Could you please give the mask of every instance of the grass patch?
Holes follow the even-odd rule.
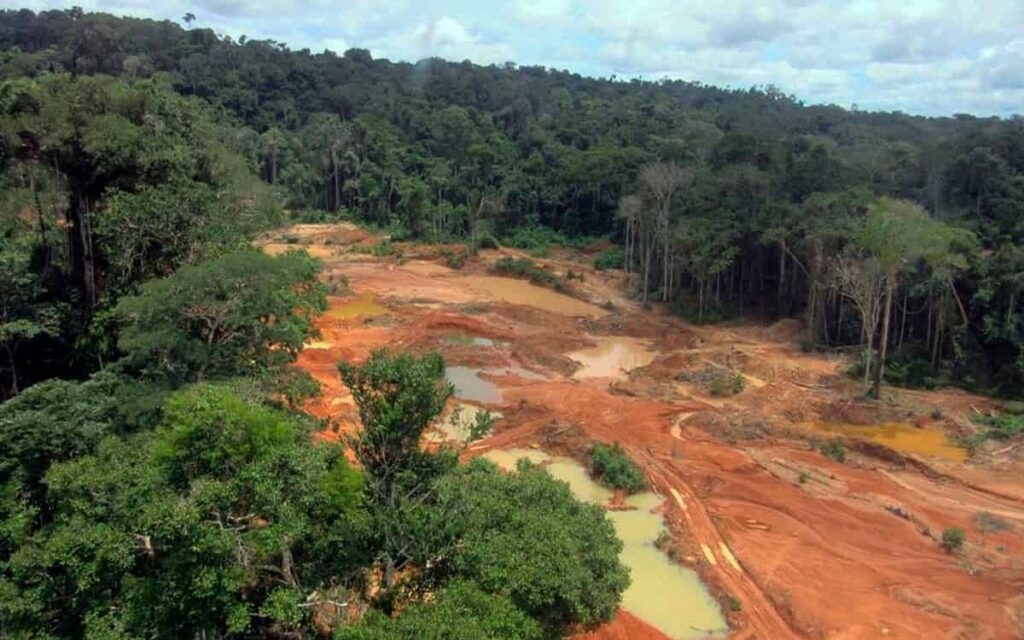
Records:
[[[518,227],[503,237],[501,244],[523,250],[537,257],[546,257],[552,248],[561,247],[582,248],[594,243],[598,238],[590,236],[569,236],[544,225],[535,224]]]
[[[989,415],[975,414],[973,421],[984,428],[976,436],[980,442],[989,439],[1008,440],[1024,432],[1024,415],[1018,415],[1006,413],[1002,414]]]
[[[641,491],[647,487],[646,479],[642,471],[636,463],[631,460],[623,448],[617,443],[610,445],[602,443],[595,443],[591,450],[591,469],[596,480],[601,484],[609,488],[625,490],[632,494]]]
[[[974,523],[978,530],[984,534],[997,533],[1011,530],[1013,528],[1011,523],[987,511],[983,511],[976,513],[973,517]]]
[[[825,442],[820,446],[819,450],[821,454],[840,463],[845,463],[846,459],[846,449],[842,438],[836,437]]]
[[[738,373],[731,374],[713,378],[709,384],[709,391],[712,396],[719,397],[723,397],[734,396],[742,392],[745,386],[745,380],[743,376]]]
[[[620,269],[624,268],[625,256],[623,248],[619,246],[613,246],[602,251],[594,258],[594,267],[599,270]]]

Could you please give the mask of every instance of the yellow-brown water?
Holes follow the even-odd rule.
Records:
[[[602,317],[607,314],[605,310],[597,306],[558,292],[517,279],[492,276],[466,276],[462,281],[468,289],[478,292],[479,298],[535,307],[544,310],[569,316]]]
[[[967,457],[967,451],[950,440],[943,431],[932,428],[921,428],[905,423],[886,423],[868,426],[825,422],[807,422],[800,425],[821,433],[857,437],[884,445],[901,452],[940,458],[962,463]]]
[[[673,640],[688,640],[708,637],[708,633],[726,633],[727,625],[718,605],[708,592],[695,572],[673,562],[653,544],[665,526],[662,516],[653,512],[663,503],[663,497],[653,493],[643,493],[629,497],[625,503],[634,509],[622,511],[609,511],[608,515],[624,547],[620,559],[630,568],[631,584],[623,595],[623,608],[660,631]],[[525,458],[537,464],[547,462],[546,469],[553,477],[566,482],[577,498],[597,504],[605,504],[613,494],[592,480],[582,466],[575,459],[550,456],[541,451],[525,449],[486,452],[485,457],[506,469],[514,468],[518,459]]]
[[[376,297],[371,293],[365,293],[360,295],[354,300],[337,306],[332,305],[325,315],[332,318],[339,319],[346,319],[364,316],[376,316],[385,315],[389,312],[387,308],[381,305],[376,301]]]
[[[636,338],[620,336],[593,337],[596,346],[569,353],[568,356],[583,366],[573,375],[577,378],[623,378],[628,371],[649,364],[657,354],[649,350],[650,342]]]
[[[480,377],[481,369],[462,366],[450,366],[445,368],[445,377],[455,388],[455,397],[466,400],[488,404],[496,404],[501,402],[503,397],[500,389],[493,383]]]

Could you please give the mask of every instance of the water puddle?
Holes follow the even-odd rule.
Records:
[[[354,300],[341,305],[330,308],[325,315],[332,318],[339,319],[346,319],[364,316],[376,316],[385,315],[389,313],[388,309],[377,302],[374,294],[370,293],[362,293]]]
[[[455,388],[455,397],[465,400],[487,404],[496,404],[502,402],[502,394],[500,389],[493,383],[480,377],[481,369],[461,366],[448,366],[445,371],[445,377]]]
[[[493,462],[500,467],[507,470],[515,469],[519,459],[525,459],[535,464],[539,464],[551,458],[543,451],[528,449],[513,448],[504,450],[494,450],[484,453],[483,457]]]
[[[609,511],[608,515],[624,545],[621,560],[630,568],[632,583],[623,596],[623,608],[660,631],[673,640],[694,640],[708,637],[709,633],[725,634],[727,625],[718,605],[708,592],[695,572],[674,563],[653,544],[665,526],[662,516],[653,512],[665,499],[653,492],[630,496],[625,503],[634,509],[626,511]],[[577,498],[599,504],[605,504],[613,494],[592,480],[582,466],[573,459],[549,456],[541,451],[522,449],[487,452],[484,456],[505,469],[514,468],[518,459],[525,458],[535,463],[550,461],[546,468],[554,477],[567,482]]]
[[[497,376],[515,376],[529,380],[547,380],[545,376],[517,365],[513,365],[508,367],[486,369],[485,373]]]
[[[469,439],[471,427],[475,424],[478,416],[488,411],[476,406],[461,402],[455,404],[454,408],[443,417],[426,436],[428,441],[437,443],[454,441],[464,443]],[[496,420],[500,418],[502,413],[494,411],[489,411],[490,415]]]
[[[578,379],[593,378],[624,378],[628,371],[648,364],[658,355],[649,349],[650,341],[622,336],[613,337],[591,337],[598,345],[570,353],[567,356],[583,365],[573,376]]]
[[[459,346],[470,346],[493,347],[497,344],[495,341],[488,338],[472,336],[467,334],[457,333],[446,335],[443,339],[444,344]]]
[[[918,428],[908,423],[887,423],[867,426],[824,422],[808,422],[800,424],[802,427],[811,429],[817,432],[835,435],[855,436],[884,445],[901,452],[935,457],[962,463],[966,460],[967,451],[953,443],[941,430],[929,428]]]
[[[552,312],[570,316],[582,316],[596,318],[605,316],[608,312],[597,306],[547,288],[535,285],[523,280],[493,276],[467,276],[464,280],[468,287],[480,291],[487,299],[509,303],[530,306]]]

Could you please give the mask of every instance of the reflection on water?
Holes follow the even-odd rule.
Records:
[[[477,416],[486,412],[486,410],[476,406],[460,402],[455,405],[426,435],[427,440],[431,442],[443,442],[454,441],[464,443],[469,439],[471,427],[476,423]],[[491,416],[495,419],[501,418],[501,412],[490,411]]]
[[[537,450],[514,448],[505,450],[493,450],[484,454],[483,457],[493,462],[497,465],[507,470],[515,469],[517,461],[521,459],[526,459],[535,464],[539,464],[551,458],[545,452]]]
[[[661,505],[663,498],[655,493],[643,493],[628,498],[625,503],[634,509],[626,511],[609,511],[608,515],[615,527],[617,535],[623,543],[622,562],[629,567],[632,580],[623,597],[623,608],[660,631],[673,640],[694,640],[708,637],[708,633],[726,633],[727,625],[720,609],[694,571],[675,564],[653,544],[665,525],[662,516],[651,512]],[[613,494],[594,482],[579,463],[570,458],[548,456],[544,452],[525,449],[486,452],[485,457],[506,469],[513,469],[518,459],[525,458],[535,463],[549,461],[545,468],[555,477],[566,482],[577,498],[598,504],[605,504]]]
[[[552,312],[571,316],[602,317],[607,314],[605,310],[597,306],[558,292],[517,279],[492,276],[468,276],[463,279],[467,287],[481,292],[487,299],[529,306]]]
[[[474,346],[491,347],[495,346],[495,341],[488,338],[472,336],[467,334],[457,333],[447,335],[443,338],[443,342],[448,345],[467,346]]]
[[[529,380],[546,380],[545,376],[519,366],[513,365],[508,367],[490,368],[485,370],[485,373],[497,376],[517,376]]]
[[[967,456],[966,450],[950,441],[942,430],[930,428],[919,428],[907,423],[887,423],[867,426],[824,422],[805,422],[801,426],[823,433],[858,437],[887,446],[897,451],[940,458],[963,463]]]
[[[592,337],[598,345],[567,354],[583,366],[573,375],[577,378],[623,378],[629,370],[647,365],[654,359],[656,353],[649,350],[650,341],[621,336],[612,337]]]
[[[480,377],[481,369],[461,366],[448,366],[445,371],[445,377],[455,388],[455,396],[461,399],[488,404],[496,404],[502,402],[502,394],[500,389],[493,383]]]
[[[325,314],[329,317],[337,319],[345,319],[363,316],[374,316],[385,315],[388,313],[388,309],[376,302],[375,294],[369,293],[363,293],[354,300],[339,306],[335,306],[329,309]]]

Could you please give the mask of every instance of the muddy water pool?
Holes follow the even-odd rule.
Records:
[[[920,428],[907,423],[887,423],[867,426],[824,422],[801,422],[802,427],[824,434],[852,436],[861,438],[884,445],[901,452],[940,458],[956,462],[965,462],[967,455],[967,451],[950,440],[943,431],[933,428]]]
[[[375,294],[370,293],[362,293],[354,300],[329,308],[325,315],[332,318],[339,319],[346,319],[364,316],[376,316],[385,315],[389,313],[388,309],[377,302]]]
[[[580,363],[582,367],[574,373],[574,377],[579,379],[594,378],[624,378],[630,370],[647,365],[656,357],[657,353],[650,350],[650,341],[622,336],[600,337],[590,338],[596,342],[596,346],[569,353],[568,357]]]
[[[674,640],[694,640],[714,634],[723,635],[727,632],[727,624],[717,603],[711,596],[695,572],[673,562],[653,544],[664,528],[663,516],[654,512],[665,499],[654,493],[642,493],[630,497],[625,501],[630,510],[607,512],[623,545],[621,559],[631,572],[631,584],[623,596],[622,607]],[[511,449],[487,452],[484,456],[505,469],[513,469],[520,458],[525,458],[536,464],[547,463],[545,468],[553,477],[566,482],[577,498],[597,504],[605,504],[612,496],[612,492],[594,482],[581,464],[570,458],[551,456],[542,451],[527,449]]]
[[[523,280],[493,276],[466,276],[462,281],[468,289],[478,291],[480,299],[530,306],[562,315],[596,318],[608,315],[605,310],[595,305]]]

